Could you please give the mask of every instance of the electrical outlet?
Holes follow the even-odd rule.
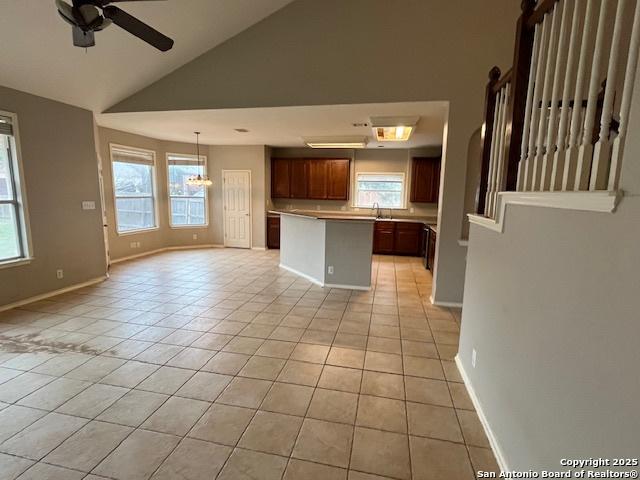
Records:
[[[316,210],[318,210],[319,211],[321,207],[319,206],[321,205],[316,205]]]
[[[346,207],[345,206],[341,206],[341,211],[346,211]]]
[[[130,242],[130,248],[136,248],[136,242]]]
[[[96,206],[95,201],[82,201],[82,209],[85,210],[95,210],[96,208]]]
[[[472,367],[474,368],[476,367],[477,355],[476,350],[474,349],[472,349],[472,360],[471,358]]]
[[[193,234],[193,240],[197,240],[198,239],[198,235],[197,234]]]
[[[411,207],[410,209],[410,213],[414,213],[415,212],[415,208]]]
[[[56,275],[57,279],[63,279],[64,277],[64,273],[63,269],[60,269],[56,270]]]
[[[328,273],[329,275],[333,275],[334,273],[334,267],[332,266],[328,266]]]

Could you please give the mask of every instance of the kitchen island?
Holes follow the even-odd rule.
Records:
[[[280,267],[299,275],[321,286],[362,290],[369,290],[371,285],[372,249],[375,218],[367,216],[334,215],[305,211],[293,211],[289,212],[277,212],[280,216]]]

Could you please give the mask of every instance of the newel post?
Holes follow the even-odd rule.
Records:
[[[500,69],[496,65],[489,71],[489,80],[486,87],[484,114],[484,120],[481,132],[481,162],[480,182],[476,199],[476,213],[482,215],[485,213],[486,194],[487,193],[492,141],[496,104],[496,99],[497,93],[495,87],[500,79],[501,73]]]
[[[529,77],[530,72],[535,29],[527,22],[535,10],[536,0],[524,0],[521,5],[522,13],[517,22],[516,29],[515,46],[511,82],[511,98],[507,112],[507,123],[505,143],[507,165],[505,191],[516,191],[518,173],[518,169],[521,153]]]

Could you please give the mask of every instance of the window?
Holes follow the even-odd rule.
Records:
[[[371,208],[376,204],[381,208],[404,208],[405,204],[405,173],[356,173],[356,207]]]
[[[195,155],[185,155],[167,154],[168,168],[168,186],[170,205],[170,223],[172,227],[193,226],[202,226],[207,225],[207,194],[205,186],[196,186],[186,184],[189,177],[206,174],[206,157],[200,155],[200,162]]]
[[[9,262],[24,259],[29,257],[24,204],[21,188],[20,167],[17,154],[16,141],[14,134],[16,119],[14,114],[4,114],[0,112],[0,263]]]
[[[111,146],[113,181],[117,228],[117,233],[127,233],[144,230],[152,229],[157,227],[154,184],[155,172],[154,152],[124,147]]]

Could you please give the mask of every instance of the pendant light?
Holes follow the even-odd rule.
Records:
[[[198,175],[189,177],[186,181],[187,185],[198,186],[211,186],[213,182],[209,178],[205,172],[202,175],[199,172]],[[197,131],[193,133],[196,135],[196,153],[197,157],[198,167],[200,167],[201,163],[201,158],[199,154],[199,138],[200,132]],[[204,170],[204,161],[202,164]]]

